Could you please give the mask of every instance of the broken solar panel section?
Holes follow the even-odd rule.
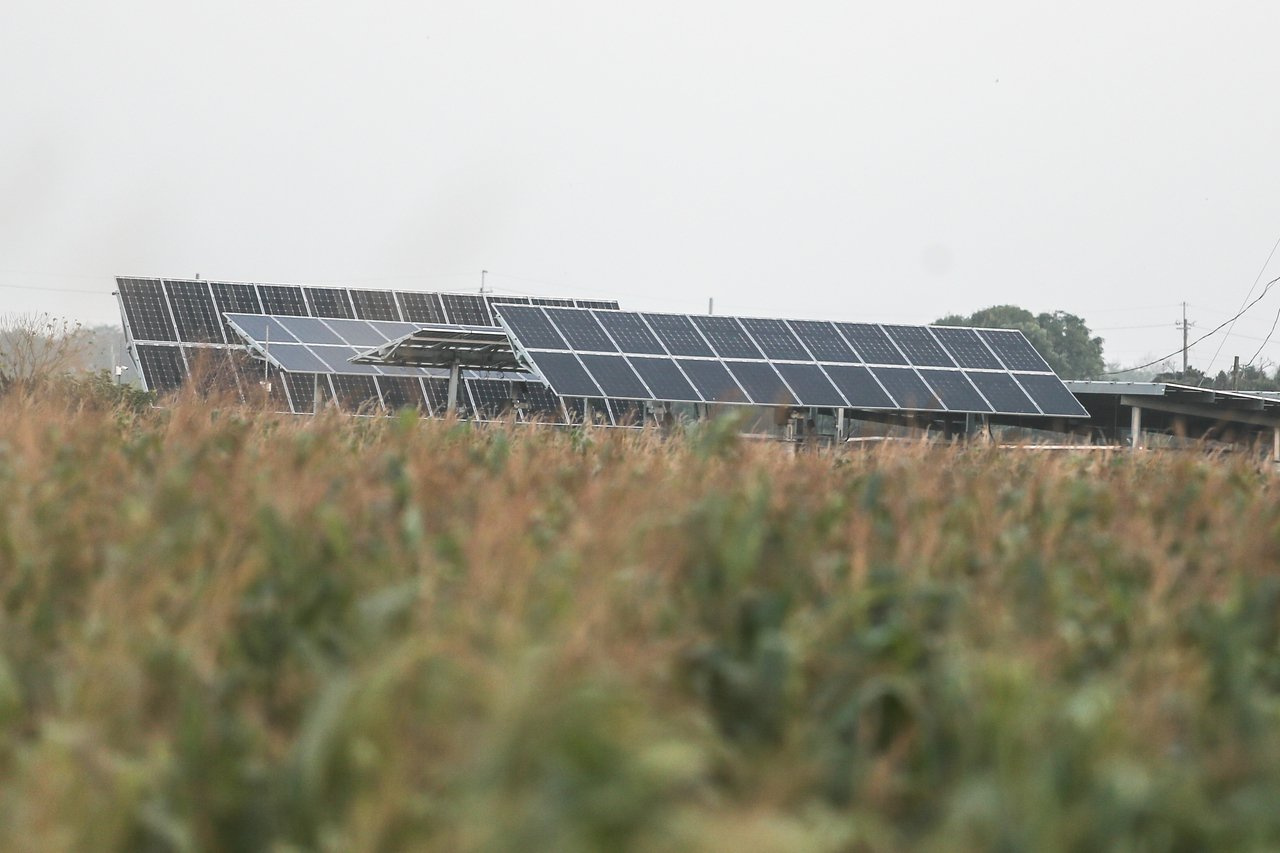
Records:
[[[1088,416],[1020,332],[720,316],[656,314],[508,304],[495,306],[499,321],[507,329],[518,355],[562,397],[636,401],[713,403],[1017,415]]]
[[[449,294],[324,286],[124,277],[117,279],[117,290],[128,346],[134,357],[145,389],[163,392],[175,390],[187,379],[198,348],[213,347],[243,351],[244,344],[225,322],[225,314],[253,314],[363,321],[494,326],[492,305],[506,301],[529,303],[530,298],[472,294]],[[547,303],[569,307],[617,309],[617,302],[595,300],[545,299]]]

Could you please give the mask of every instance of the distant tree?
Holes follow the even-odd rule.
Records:
[[[1105,370],[1102,352],[1102,338],[1093,336],[1082,318],[1063,311],[1034,315],[1028,310],[1012,305],[1001,305],[984,309],[967,316],[950,315],[935,321],[939,325],[968,326],[1016,329],[1021,330],[1059,376],[1069,379],[1085,379],[1099,377]]]
[[[47,380],[85,367],[87,356],[92,347],[92,338],[84,333],[79,324],[45,314],[24,313],[0,315],[0,392],[21,388],[28,388]]]

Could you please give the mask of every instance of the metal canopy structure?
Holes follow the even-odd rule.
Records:
[[[450,368],[457,365],[463,368],[482,370],[517,370],[519,365],[507,334],[503,329],[494,327],[421,326],[412,332],[353,358],[354,363],[385,365]]]
[[[1089,416],[1020,331],[1007,330],[868,324],[721,316],[663,314],[556,307],[497,305],[497,319],[509,333],[519,361],[539,375],[562,397],[655,402],[679,402],[765,406],[1065,418]]]

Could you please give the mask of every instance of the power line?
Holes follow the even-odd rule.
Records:
[[[1265,272],[1277,250],[1280,246],[1280,237],[1278,237],[1257,275],[1253,284],[1248,292],[1242,305],[1242,310],[1229,321],[1232,326],[1220,342],[1214,354],[1211,358],[1208,365],[1208,370],[1211,371],[1213,365],[1221,351],[1226,339],[1230,337],[1234,328],[1234,323],[1244,312],[1247,308],[1244,304],[1252,294]],[[1269,283],[1266,287],[1270,287]],[[1264,288],[1264,295],[1266,291]]]
[[[1280,276],[1267,282],[1261,293],[1254,300],[1243,307],[1235,315],[1184,346],[1188,350],[1204,340],[1212,336],[1225,327],[1232,324],[1251,308],[1264,298],[1272,287],[1280,281]],[[1125,368],[1121,370],[1104,372],[1104,375],[1112,375],[1141,369],[1159,364],[1182,353],[1185,348],[1181,347],[1171,353],[1144,364]],[[1276,245],[1280,245],[1279,240]]]
[[[78,289],[54,288],[30,285],[26,285],[4,284],[0,283],[0,288],[37,291],[49,293],[62,293],[85,294],[105,296],[110,295],[110,291],[103,289],[96,290]]]

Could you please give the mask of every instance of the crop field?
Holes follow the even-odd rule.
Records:
[[[911,443],[856,451],[810,450],[740,440],[731,421],[696,425],[679,434],[480,426],[407,417],[293,419],[190,398],[159,410],[113,402],[105,392],[0,397],[0,850],[280,850],[1167,851],[1276,849],[1280,836],[1280,479],[1256,459],[1180,453],[1062,455]]]

